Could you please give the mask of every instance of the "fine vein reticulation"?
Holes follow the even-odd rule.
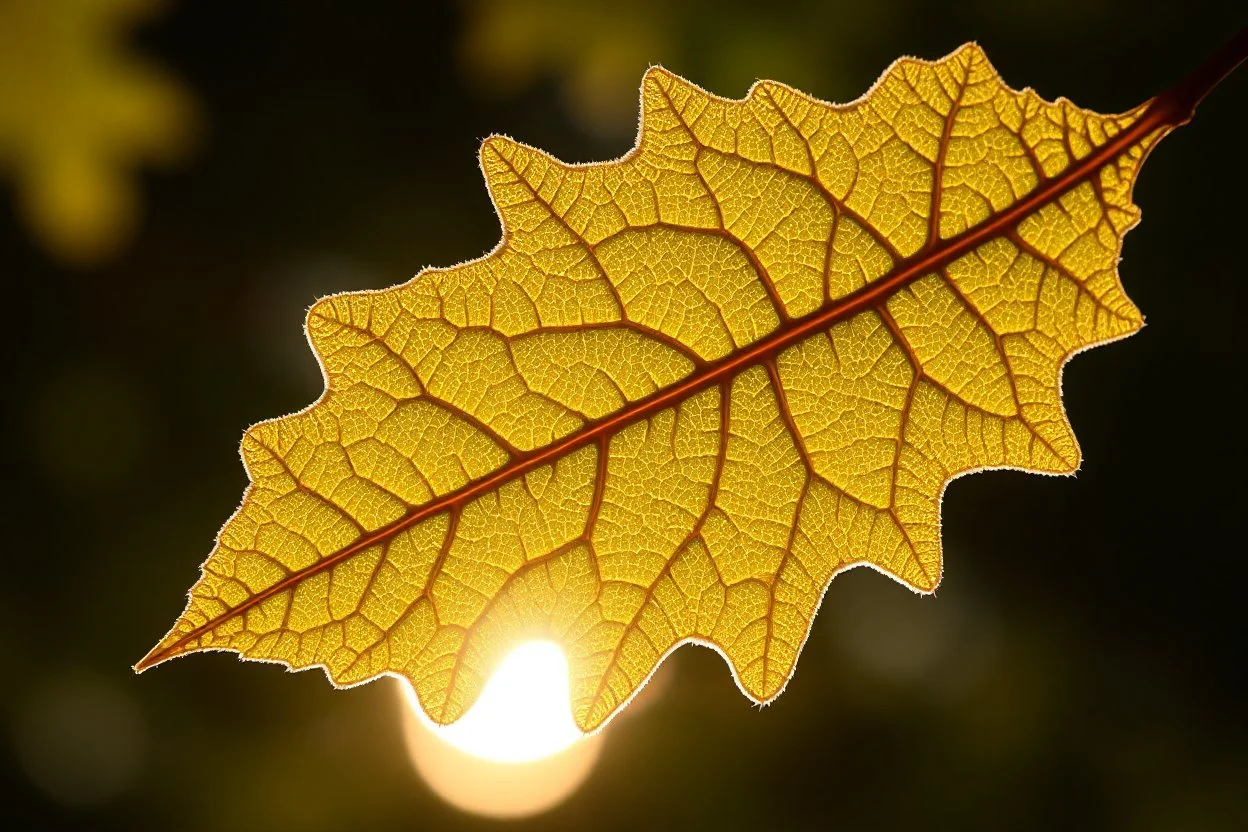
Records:
[[[523,638],[553,637],[569,656],[575,720],[590,731],[617,712],[672,648],[694,639],[722,651],[746,694],[760,702],[775,698],[789,680],[825,587],[836,573],[867,564],[924,593],[940,581],[939,503],[949,479],[993,466],[1069,474],[1079,465],[1079,450],[1060,402],[1060,368],[1075,351],[1136,332],[1143,320],[1117,280],[1122,235],[1139,220],[1129,194],[1143,157],[1233,64],[1206,69],[1165,96],[1121,115],[1105,116],[1006,87],[976,45],[936,62],[899,60],[864,99],[842,107],[825,104],[777,83],[761,82],[741,101],[722,100],[658,68],[644,77],[639,145],[621,161],[573,167],[506,138],[487,139],[480,160],[505,232],[499,247],[477,262],[424,272],[402,287],[323,299],[309,313],[307,332],[326,372],[327,392],[306,411],[252,427],[241,448],[252,484],[207,561],[184,615],[137,669],[192,651],[221,648],[295,667],[321,666],[339,686],[392,674],[409,678],[432,719],[450,723],[470,707],[497,661]]]

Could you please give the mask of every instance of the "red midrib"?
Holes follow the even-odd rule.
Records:
[[[993,238],[1078,185],[1159,128],[1180,123],[1168,95],[1155,99],[1139,120],[1052,179],[1046,181],[1010,207],[981,224],[923,250],[904,261],[881,278],[807,316],[782,323],[776,331],[737,352],[703,366],[681,381],[629,405],[607,417],[588,423],[583,429],[543,448],[524,454],[484,477],[412,510],[400,519],[356,541],[352,545],[290,575],[222,615],[195,628],[164,649],[156,648],[135,666],[139,672],[171,657],[184,645],[255,606],[426,519],[461,505],[511,480],[613,434],[633,423],[674,405],[701,390],[726,380],[742,369],[772,358],[784,349],[843,320],[882,303],[891,294],[925,274],[941,268]]]

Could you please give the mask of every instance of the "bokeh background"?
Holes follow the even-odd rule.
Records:
[[[193,656],[136,678],[129,669],[174,619],[220,524],[235,507],[245,481],[236,446],[247,424],[302,407],[320,392],[320,377],[300,331],[306,306],[330,291],[393,285],[427,264],[454,264],[491,248],[500,233],[475,162],[480,138],[501,131],[572,161],[607,160],[631,147],[641,71],[658,62],[724,95],[741,96],[755,77],[776,78],[833,101],[858,97],[897,55],[940,56],[970,38],[981,42],[1008,82],[1109,112],[1130,108],[1181,76],[1248,21],[1243,3],[1047,0],[1043,2],[582,2],[479,0],[459,4],[104,0],[0,0],[0,280],[3,286],[3,572],[0,578],[0,800],[7,829],[302,830],[476,829],[495,825],[448,808],[416,777],[405,755],[392,682],[336,693],[319,673],[292,674],[220,655]],[[1206,830],[1248,829],[1248,733],[1244,598],[1245,383],[1248,70],[1241,70],[1151,157],[1135,195],[1146,220],[1126,241],[1122,279],[1150,323],[1138,337],[1078,357],[1065,373],[1066,402],[1087,459],[1074,480],[991,472],[952,484],[943,507],[947,577],[935,598],[918,598],[874,572],[853,572],[833,582],[790,689],[770,708],[752,708],[712,651],[682,648],[648,708],[608,730],[597,770],[566,804],[518,828]]]

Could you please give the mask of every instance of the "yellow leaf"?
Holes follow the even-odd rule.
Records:
[[[0,77],[7,80],[0,84],[0,174],[12,176],[24,218],[44,246],[60,259],[74,263],[91,263],[115,253],[128,238],[136,219],[138,199],[127,169],[140,161],[166,161],[183,152],[191,131],[192,107],[182,88],[166,75],[121,48],[120,35],[126,25],[150,14],[159,3],[153,0],[0,0]]]
[[[480,261],[425,271],[399,288],[325,298],[310,310],[306,330],[329,380],[323,397],[306,411],[252,427],[241,447],[252,484],[204,567],[184,614],[138,669],[190,651],[222,649],[299,668],[322,666],[336,685],[354,685],[388,673],[408,678],[432,719],[450,723],[466,711],[501,658],[522,640],[541,636],[561,643],[569,660],[575,718],[588,731],[616,714],[675,646],[697,640],[721,650],[746,695],[762,703],[777,696],[789,680],[825,587],[840,570],[867,564],[926,594],[942,577],[938,507],[947,481],[968,471],[1007,467],[1056,474],[1074,472],[1081,456],[1060,400],[1061,365],[1078,350],[1136,332],[1143,321],[1117,279],[1121,237],[1139,218],[1129,194],[1142,159],[1161,136],[1188,117],[1198,97],[1189,86],[1121,115],[1106,116],[1005,87],[979,48],[969,44],[938,62],[899,60],[864,99],[840,107],[819,102],[779,83],[761,82],[741,101],[722,100],[659,68],[645,74],[639,145],[619,161],[574,167],[505,137],[485,141],[480,162],[504,228],[503,242]]]

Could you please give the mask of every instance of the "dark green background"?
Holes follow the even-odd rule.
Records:
[[[302,407],[320,392],[320,378],[300,332],[305,307],[329,291],[397,284],[426,264],[454,264],[490,249],[500,234],[475,162],[480,138],[500,131],[574,161],[610,159],[631,146],[631,136],[586,135],[566,113],[553,77],[510,97],[487,96],[466,81],[457,57],[466,9],[429,4],[182,2],[139,32],[138,47],[180,74],[201,104],[207,128],[198,154],[178,171],[144,176],[147,216],[139,238],[118,260],[93,270],[62,270],[30,242],[7,196],[0,203],[0,279],[3,283],[3,576],[0,583],[0,799],[5,824],[34,829],[275,830],[469,829],[488,825],[446,807],[414,776],[404,754],[391,682],[335,693],[320,673],[296,675],[218,655],[189,657],[135,678],[128,669],[172,623],[220,524],[235,507],[245,481],[236,446],[247,424]],[[674,656],[671,683],[651,707],[609,730],[601,765],[571,801],[523,828],[1232,830],[1248,825],[1244,588],[1248,581],[1243,529],[1248,220],[1248,67],[1205,102],[1194,122],[1166,140],[1148,161],[1135,195],[1145,222],[1127,238],[1121,279],[1150,324],[1138,337],[1079,356],[1065,374],[1066,402],[1086,457],[1075,479],[988,472],[952,484],[944,505],[945,581],[935,598],[917,598],[873,572],[859,571],[834,581],[789,690],[770,708],[751,708],[713,652],[687,647]],[[838,100],[857,96],[901,53],[937,58],[967,40],[978,39],[1009,83],[1110,113],[1134,106],[1190,70],[1248,20],[1243,4],[1087,2],[901,4],[860,32],[835,31],[835,12],[814,24],[782,4],[728,4],[734,21],[753,20],[809,49],[853,40],[856,48],[837,76],[811,79],[809,92]],[[116,796],[85,806],[59,802],[29,779],[16,749],[40,708],[80,683],[108,690],[134,718],[138,772]],[[706,84],[705,33],[682,32],[679,50],[650,59]],[[100,734],[69,719],[52,738],[72,767]],[[731,68],[747,80],[770,71],[745,59]],[[708,31],[730,16],[712,4]]]

